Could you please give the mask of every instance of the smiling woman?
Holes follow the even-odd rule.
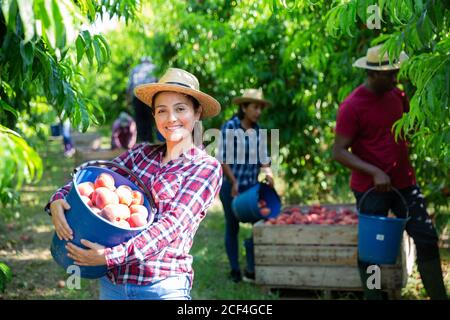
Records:
[[[192,135],[196,121],[217,115],[220,110],[220,105],[215,99],[200,91],[198,82],[195,76],[181,69],[169,69],[158,83],[146,84],[136,87],[135,93],[138,98],[152,107],[157,127],[167,142],[161,145],[139,144],[113,160],[135,172],[143,181],[151,192],[158,211],[155,217],[155,222],[129,241],[110,248],[105,248],[86,239],[82,243],[89,249],[83,249],[69,243],[67,248],[72,259],[79,265],[93,266],[107,264],[108,274],[100,280],[100,299],[190,299],[193,278],[192,257],[189,253],[198,227],[219,191],[222,183],[222,170],[219,161],[206,153],[203,148],[194,146]],[[53,195],[48,205],[57,234],[68,241],[72,237],[70,228],[67,224],[64,211],[70,205],[63,199],[71,187],[69,183]],[[120,174],[124,173],[117,169]]]

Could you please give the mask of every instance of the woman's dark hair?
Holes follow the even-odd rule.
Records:
[[[237,115],[240,120],[244,119],[245,115],[244,110],[242,110],[250,105],[250,102],[244,102],[246,103],[242,103],[238,105],[238,108]]]
[[[197,112],[200,105],[199,101],[195,98],[187,94],[182,94],[185,95],[193,104],[193,105],[195,113]],[[165,92],[169,92],[167,91],[159,91],[152,97],[152,101],[151,106],[152,113],[154,116],[154,105],[157,97],[160,93]]]

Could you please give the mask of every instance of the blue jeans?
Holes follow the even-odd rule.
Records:
[[[190,281],[188,275],[179,275],[175,276],[170,276],[164,279],[156,281],[148,285],[124,284],[114,284],[105,276],[100,279],[100,300],[191,300],[190,293]]]
[[[233,198],[231,195],[231,185],[228,181],[224,180],[219,195],[224,209],[225,219],[225,246],[231,269],[234,270],[240,270],[238,250],[239,221],[234,214],[231,205]],[[244,246],[246,250],[247,270],[250,272],[254,272],[254,252],[253,237],[248,239],[244,240]],[[240,193],[250,188],[251,186],[241,187],[240,185],[239,190]]]

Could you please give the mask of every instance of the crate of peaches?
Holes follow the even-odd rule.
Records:
[[[144,195],[140,191],[131,189],[128,185],[123,185],[115,186],[115,182],[113,176],[107,173],[102,173],[92,182],[84,182],[77,185],[77,189],[80,197],[90,210],[104,219],[114,224],[123,228],[134,228],[146,225],[149,214],[148,210],[144,205]]]

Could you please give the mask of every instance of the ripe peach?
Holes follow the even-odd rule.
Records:
[[[94,203],[98,208],[102,209],[109,204],[119,204],[119,200],[118,196],[114,192],[109,189],[105,187],[100,187],[95,190],[95,198]]]
[[[131,228],[130,224],[125,220],[118,220],[120,221],[115,221],[114,224],[120,227],[125,228],[129,228],[127,229]]]
[[[80,197],[83,202],[88,206],[90,207],[93,206],[91,199],[87,196],[81,195]]]
[[[132,193],[133,200],[132,201],[132,205],[143,205],[144,201],[144,197],[142,193],[136,190],[133,190]]]
[[[128,219],[128,223],[129,221],[131,227],[139,227],[144,226],[147,222],[147,221],[144,216],[138,213],[133,213],[135,214],[131,214],[130,218]]]
[[[81,196],[83,196],[90,197],[91,195],[94,191],[94,184],[91,182],[82,182],[84,183],[80,183],[77,187],[77,189]]]
[[[116,219],[126,220],[127,219],[130,217],[130,210],[128,206],[124,204],[119,204],[115,205],[107,205],[110,206],[114,206],[114,212]]]
[[[258,208],[262,208],[266,207],[267,204],[266,204],[265,200],[262,199],[258,201]]]
[[[119,198],[119,203],[129,206],[131,205],[133,199],[132,192],[133,191],[130,187],[125,185],[120,185],[115,191]]]
[[[260,209],[260,214],[264,216],[268,216],[271,212],[272,211],[268,208],[264,208]]]
[[[111,222],[117,221],[116,220],[116,218],[114,214],[114,207],[112,206],[107,206],[101,210],[100,215],[107,220]]]
[[[142,205],[131,205],[129,209],[130,209],[130,214],[140,214],[145,218],[143,219],[147,219],[149,213],[146,207]]]
[[[115,190],[115,182],[113,176],[107,173],[101,173],[96,179],[94,183],[94,187],[97,189],[97,188],[104,187],[109,189],[113,191]]]

